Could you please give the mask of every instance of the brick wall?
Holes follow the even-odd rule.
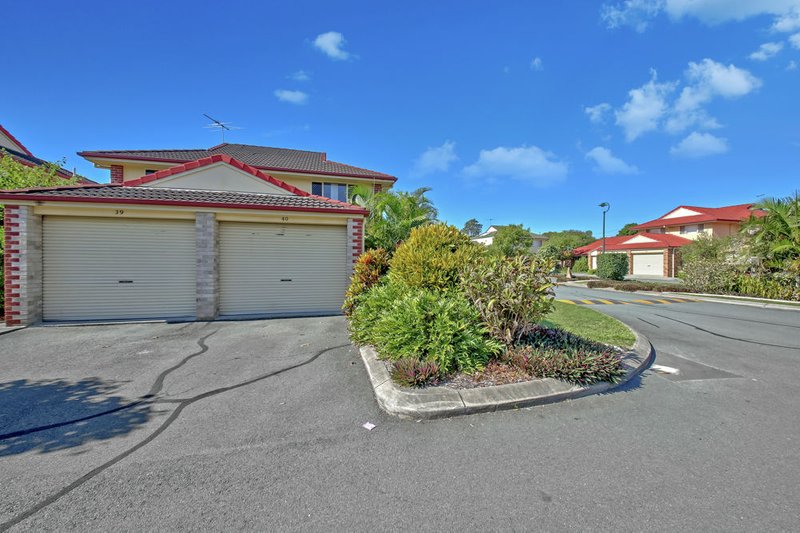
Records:
[[[663,277],[671,277],[671,258],[670,249],[668,248],[663,251]]]
[[[633,275],[633,255],[631,251],[627,251],[628,265],[628,275]]]
[[[359,256],[364,252],[364,219],[356,219],[352,218],[347,220],[347,270],[348,276],[352,275],[354,265]]]
[[[376,183],[373,185],[373,189],[375,193],[378,193],[382,191],[382,184]]]
[[[220,292],[219,275],[219,238],[218,223],[214,213],[198,212],[196,216],[196,254],[197,258],[196,279],[196,320],[212,320],[217,317],[219,309]]]
[[[123,165],[111,165],[110,167],[111,173],[110,182],[114,184],[119,184],[123,183]]]
[[[4,212],[5,240],[4,261],[5,323],[9,326],[29,325],[40,321],[42,316],[42,229],[41,216],[35,215],[31,206],[22,206],[6,205]]]

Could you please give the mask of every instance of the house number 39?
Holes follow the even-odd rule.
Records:
[[[119,210],[115,210],[114,213],[116,215],[124,215],[125,213],[125,211],[123,210],[117,209]]]

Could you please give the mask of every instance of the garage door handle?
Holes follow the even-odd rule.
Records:
[[[119,280],[118,283],[121,284],[131,284],[135,281],[131,280]]]
[[[289,278],[283,278],[279,280],[282,282],[290,282],[293,280]]]

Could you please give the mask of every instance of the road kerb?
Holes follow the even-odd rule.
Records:
[[[360,347],[361,356],[366,368],[379,407],[389,414],[408,419],[435,419],[475,413],[519,408],[540,405],[612,391],[627,383],[650,366],[655,358],[655,351],[648,339],[634,330],[636,337],[634,347],[623,355],[623,364],[627,370],[625,376],[617,383],[602,382],[586,386],[575,385],[555,379],[540,379],[527,382],[469,389],[454,389],[446,387],[433,387],[418,389],[400,387],[393,382],[385,364],[377,358],[377,354],[371,346]]]

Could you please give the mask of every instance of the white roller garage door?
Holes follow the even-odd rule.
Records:
[[[95,320],[194,317],[196,312],[196,265],[194,221],[148,220],[45,216],[43,223],[43,312],[45,320]]]
[[[220,229],[220,311],[222,315],[247,315],[318,314],[339,313],[348,283],[346,266],[347,252],[346,226],[289,225],[221,222]]]
[[[633,275],[646,275],[663,276],[663,252],[656,253],[634,254],[633,257]]]

